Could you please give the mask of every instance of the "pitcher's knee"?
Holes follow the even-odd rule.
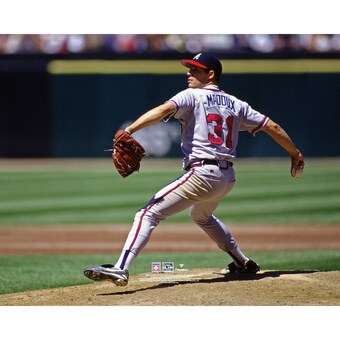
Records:
[[[204,216],[193,213],[195,212],[190,212],[189,215],[194,222],[198,225],[203,228],[210,225],[213,218],[212,216]]]
[[[159,217],[150,211],[144,209],[140,209],[135,215],[134,219],[135,223],[141,224],[145,224],[145,223],[149,225],[151,229],[155,228],[159,223],[160,221]]]

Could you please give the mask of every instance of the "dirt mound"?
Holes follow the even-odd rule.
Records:
[[[126,287],[117,287],[109,282],[96,282],[86,285],[2,295],[0,299],[0,305],[5,306],[116,306],[120,305],[127,306],[299,306],[340,306],[340,271],[316,271],[312,270],[300,271],[261,271],[254,275],[232,276],[225,276],[218,274],[219,269],[214,268],[207,269],[177,270],[172,273],[149,273],[131,276],[129,283]]]

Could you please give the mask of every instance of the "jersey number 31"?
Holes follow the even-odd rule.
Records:
[[[213,126],[215,135],[210,133],[208,135],[208,139],[211,143],[215,144],[220,145],[223,143],[222,131],[223,131],[223,119],[220,115],[211,113],[206,116],[207,122],[209,124],[215,123]],[[228,116],[225,121],[226,123],[227,129],[227,133],[225,142],[225,146],[228,148],[232,148],[232,133],[234,118],[234,116]]]

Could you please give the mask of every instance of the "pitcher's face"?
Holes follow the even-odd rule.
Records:
[[[201,68],[196,67],[192,66],[187,73],[188,79],[188,87],[191,88],[202,88],[207,85],[212,83],[211,80],[212,80],[214,75],[214,71],[208,71]]]

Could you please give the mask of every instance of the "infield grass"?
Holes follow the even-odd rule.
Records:
[[[115,259],[110,255],[95,254],[91,255],[81,255],[48,255],[0,256],[0,269],[1,273],[6,273],[0,276],[0,294],[4,294],[27,291],[61,287],[88,284],[92,282],[83,275],[83,268],[90,265],[95,265],[105,263],[112,263]],[[252,258],[260,263],[262,270],[340,270],[340,250],[314,250],[312,251],[305,251],[255,252],[247,254]],[[151,261],[166,261],[174,262],[176,268],[179,268],[179,264],[183,264],[183,269],[202,268],[224,268],[231,260],[225,253],[221,252],[211,253],[169,253],[141,254],[136,260],[130,270],[131,275],[148,272],[151,272]]]

